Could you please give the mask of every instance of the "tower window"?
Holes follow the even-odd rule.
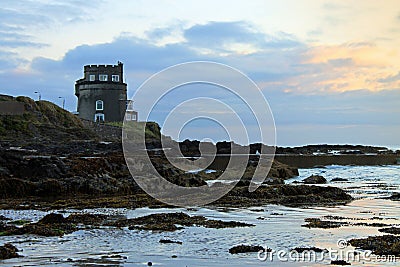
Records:
[[[104,102],[101,100],[97,100],[96,103],[96,111],[103,110],[104,108]]]
[[[105,117],[103,113],[96,113],[95,116],[94,121],[97,122],[103,122],[105,121]]]
[[[119,75],[112,75],[112,81],[115,82],[119,82]]]
[[[99,76],[99,80],[102,81],[108,81],[108,75],[104,74],[100,74]]]
[[[89,81],[95,81],[95,75],[89,75]]]
[[[126,110],[131,111],[133,110],[133,101],[127,101],[126,104]]]

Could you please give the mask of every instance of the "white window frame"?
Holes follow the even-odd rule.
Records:
[[[126,102],[126,110],[131,111],[133,110],[133,101],[129,100]]]
[[[99,77],[99,81],[108,81],[108,75],[106,74],[100,74]]]
[[[103,122],[105,121],[105,117],[103,113],[96,113],[94,119],[95,122],[101,121]]]
[[[112,75],[112,81],[115,82],[119,82],[119,75]]]
[[[104,110],[104,101],[100,100],[97,100],[95,104],[96,111],[100,111]],[[101,107],[98,106],[101,105]]]
[[[89,81],[95,81],[96,76],[94,74],[90,74],[92,75],[89,75]]]
[[[132,117],[130,113],[127,113],[126,116],[126,121],[131,121],[132,119]]]
[[[136,114],[132,114],[132,121],[136,121],[137,119],[137,118]]]

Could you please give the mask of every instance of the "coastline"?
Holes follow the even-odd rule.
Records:
[[[146,140],[147,155],[155,169],[170,182],[186,187],[218,187],[230,182],[218,180],[232,151],[245,151],[246,155],[234,154],[248,158],[247,165],[234,188],[221,199],[204,207],[177,208],[163,203],[149,196],[138,186],[130,173],[124,158],[118,126],[86,124],[48,102],[19,98],[29,110],[34,111],[23,116],[1,117],[6,126],[1,129],[6,133],[0,143],[0,243],[12,242],[13,246],[5,245],[1,248],[14,258],[0,261],[7,265],[20,265],[36,263],[64,266],[91,264],[113,264],[117,266],[140,266],[152,262],[168,265],[183,264],[205,266],[215,261],[215,266],[223,266],[227,261],[233,266],[251,265],[258,266],[265,264],[257,259],[257,253],[230,254],[229,250],[234,247],[253,250],[259,246],[290,251],[295,248],[314,247],[333,248],[336,238],[359,238],[379,234],[382,227],[392,227],[394,232],[400,225],[400,216],[393,211],[399,207],[398,196],[400,185],[393,179],[400,176],[400,165],[391,165],[400,154],[382,147],[342,145],[313,145],[289,148],[272,148],[278,152],[271,169],[262,171],[265,180],[255,192],[249,191],[262,148],[271,151],[271,147],[258,144],[243,146],[230,142],[216,143],[216,158],[205,170],[185,171],[173,166],[165,156],[160,141],[161,134],[158,124],[150,123],[141,125],[150,135]],[[195,160],[200,154],[200,141],[186,140],[176,144],[185,159]],[[397,235],[389,234],[386,241],[390,244]],[[331,263],[327,258],[320,264],[327,265]],[[391,253],[393,248],[388,245],[387,251]],[[362,239],[356,243],[363,247]],[[287,264],[297,266],[297,262]]]

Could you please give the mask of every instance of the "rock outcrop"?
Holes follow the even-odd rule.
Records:
[[[229,249],[229,253],[233,254],[244,253],[249,253],[262,251],[262,252],[266,251],[271,251],[267,249],[267,250],[263,247],[258,245],[238,245]]]
[[[348,242],[353,246],[365,250],[370,250],[376,255],[393,255],[399,258],[400,254],[400,236],[388,235],[381,236],[371,236],[367,238],[352,239]]]
[[[17,252],[19,251],[15,246],[9,243],[7,243],[2,246],[0,246],[0,260],[2,260],[7,259],[20,257],[20,256]]]
[[[307,178],[305,178],[302,182],[305,184],[323,184],[327,183],[327,181],[323,176],[319,175],[312,175]]]

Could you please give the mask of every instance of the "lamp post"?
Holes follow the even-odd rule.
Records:
[[[38,91],[33,92],[36,94],[38,94],[38,101],[41,101],[41,93]]]
[[[62,104],[62,108],[65,109],[65,97],[58,96],[60,97],[57,98],[62,99],[63,99]]]

